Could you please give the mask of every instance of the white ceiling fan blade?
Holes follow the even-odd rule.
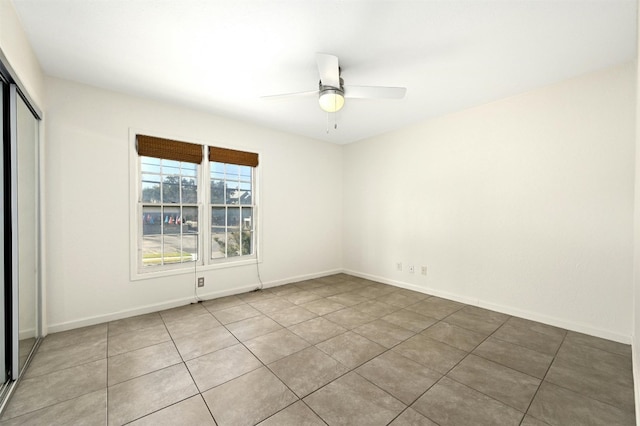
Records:
[[[345,98],[360,98],[383,99],[401,99],[405,97],[406,91],[407,89],[403,87],[392,87],[370,86],[349,86],[344,86]]]
[[[325,86],[329,86],[337,88],[340,88],[339,65],[337,56],[321,53],[316,53],[316,59],[321,83]]]
[[[312,90],[314,91],[295,92],[291,93],[279,94],[273,95],[261,96],[261,99],[268,100],[285,100],[289,99],[302,97],[306,97],[311,95],[318,96],[318,90]]]

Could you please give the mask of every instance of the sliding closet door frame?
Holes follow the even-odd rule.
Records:
[[[2,197],[1,203],[3,208],[1,223],[4,231],[3,239],[3,265],[4,271],[0,271],[0,291],[4,292],[4,303],[1,307],[4,323],[0,322],[4,332],[4,350],[5,358],[2,367],[6,373],[6,382],[0,384],[0,416],[4,410],[15,389],[21,374],[19,367],[20,360],[15,355],[19,350],[18,344],[19,336],[17,321],[13,320],[13,324],[7,323],[19,315],[17,294],[14,290],[14,275],[18,269],[15,265],[16,252],[10,252],[14,246],[13,237],[16,232],[9,214],[16,216],[17,204],[8,205],[16,195],[14,182],[9,181],[17,175],[12,174],[10,164],[16,164],[16,158],[11,159],[11,151],[15,152],[17,115],[17,103],[20,98],[38,121],[38,127],[35,144],[37,163],[35,167],[37,188],[42,188],[44,183],[44,170],[42,159],[44,154],[42,112],[32,98],[0,47],[0,79],[3,83],[0,112],[2,116],[2,126],[0,126],[0,143],[2,167],[1,173]],[[44,277],[43,273],[44,261],[43,251],[44,240],[42,219],[44,206],[41,193],[36,202],[36,238],[36,264],[38,269],[36,279],[37,292],[36,297],[36,306],[37,316],[36,321],[37,339],[23,367],[28,365],[46,330],[44,319]],[[13,138],[14,149],[10,149]]]
[[[11,304],[12,331],[11,343],[11,372],[13,380],[17,380],[20,374],[19,367],[19,292],[18,288],[19,278],[19,272],[18,255],[19,251],[18,232],[18,225],[17,158],[17,99],[18,95],[16,86],[11,83],[9,93],[9,103],[10,152],[10,168],[11,218]]]
[[[0,359],[2,371],[0,374],[0,396],[5,383],[11,379],[8,366],[9,358],[7,341],[8,335],[6,314],[8,313],[7,306],[8,301],[6,298],[8,295],[7,286],[5,280],[5,269],[4,260],[0,264],[0,276],[2,280],[0,288],[0,308],[3,310],[0,313]],[[4,141],[5,117],[5,89],[9,85],[0,77],[0,137],[0,141]],[[5,203],[4,194],[0,198],[0,259],[5,259],[5,240],[6,236],[4,218],[5,217],[4,208]],[[4,154],[3,143],[0,143],[0,192],[4,193]]]

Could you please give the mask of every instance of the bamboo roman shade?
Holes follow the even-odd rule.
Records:
[[[202,145],[178,141],[156,137],[143,135],[137,135],[137,151],[140,156],[146,156],[171,160],[187,162],[198,164],[202,163],[203,154]]]
[[[248,152],[215,147],[209,147],[209,161],[216,162],[248,166],[253,167],[257,167],[259,163],[258,154]]]

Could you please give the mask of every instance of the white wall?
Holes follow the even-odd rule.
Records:
[[[260,270],[262,280],[268,285],[336,271],[341,268],[342,154],[340,146],[285,134],[179,107],[102,90],[53,78],[47,78],[47,144],[45,193],[48,203],[46,220],[47,242],[48,323],[50,332],[157,309],[190,301],[194,292],[194,273],[155,279],[129,281],[129,240],[136,237],[129,230],[129,128],[189,141],[207,141],[231,148],[245,149],[260,152],[263,254]],[[258,282],[256,265],[198,273],[207,283],[200,294],[211,295],[229,294],[255,287]]]
[[[344,147],[344,267],[349,271],[420,290],[628,343],[632,332],[632,315],[635,65],[628,64],[430,121]],[[406,272],[409,264],[428,266],[428,276]],[[402,273],[394,269],[400,260],[406,266]]]

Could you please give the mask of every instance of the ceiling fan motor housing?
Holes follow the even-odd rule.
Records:
[[[319,82],[319,102],[322,109],[327,112],[336,112],[340,110],[344,105],[344,80],[340,77],[339,79],[340,87],[335,87],[322,84],[322,81]]]

